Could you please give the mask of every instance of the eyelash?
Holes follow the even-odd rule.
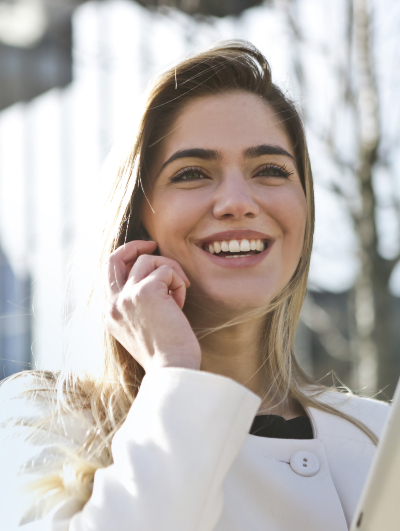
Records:
[[[171,182],[194,181],[199,179],[183,179],[184,176],[191,173],[197,173],[203,176],[204,178],[205,174],[204,172],[201,168],[195,167],[188,167],[190,168],[185,168],[181,170],[174,176],[170,179]]]
[[[191,173],[196,173],[206,178],[205,172],[200,168],[196,167],[188,167],[190,168],[185,168],[180,171],[174,176],[169,180],[172,182],[186,182],[199,180],[198,178],[194,179],[184,179],[183,177]],[[294,172],[288,169],[285,165],[271,164],[266,164],[261,168],[256,176],[262,172],[266,170],[275,170],[278,175],[266,175],[272,177],[289,178]]]
[[[271,164],[265,164],[259,171],[257,175],[263,171],[268,170],[277,170],[275,171],[279,174],[278,176],[284,178],[289,178],[294,172],[288,169],[285,165]],[[271,176],[275,176],[277,175],[269,175]]]

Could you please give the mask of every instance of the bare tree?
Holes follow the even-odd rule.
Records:
[[[319,130],[310,110],[312,98],[304,101],[306,126],[321,138],[331,159],[344,175],[348,175],[356,185],[357,200],[338,182],[329,183],[330,188],[348,205],[358,243],[359,272],[353,288],[350,301],[353,317],[350,353],[354,369],[351,384],[354,388],[363,389],[370,394],[384,389],[384,396],[391,397],[399,375],[399,348],[396,344],[397,330],[393,321],[393,309],[394,299],[389,290],[389,282],[394,268],[400,258],[400,249],[389,258],[383,257],[381,252],[378,213],[382,200],[377,189],[376,180],[379,169],[386,168],[394,181],[394,173],[391,169],[387,146],[389,142],[382,132],[383,117],[380,104],[382,100],[375,70],[373,28],[374,12],[368,0],[343,0],[341,18],[343,42],[336,44],[345,50],[340,59],[332,57],[332,47],[322,42],[312,42],[301,15],[302,4],[297,0],[277,0],[277,4],[284,12],[293,43],[293,67],[301,92],[308,93],[312,92],[305,64],[310,47],[318,50],[328,64],[336,84],[335,104],[325,110],[331,113],[329,123],[323,130]],[[353,153],[351,157],[343,156],[337,131],[337,121],[341,119],[339,109],[351,117],[353,136]],[[387,206],[397,213],[397,236],[400,231],[400,206],[394,185],[392,193],[386,196]],[[338,341],[337,348],[343,358],[343,342]],[[327,19],[325,26],[327,33],[332,32],[331,25]],[[327,318],[323,327],[323,337],[327,337]],[[331,330],[329,337],[335,337]],[[332,340],[329,344],[332,351]]]

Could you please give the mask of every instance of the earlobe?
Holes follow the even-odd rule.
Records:
[[[150,236],[144,226],[141,220],[139,223],[139,227],[138,231],[139,239],[141,239],[145,241],[154,241]]]
[[[138,233],[138,239],[140,239],[146,241],[155,241],[155,239],[150,236],[143,224],[141,220],[139,223]],[[157,246],[156,250],[151,254],[154,255],[161,256],[159,251],[158,246]]]

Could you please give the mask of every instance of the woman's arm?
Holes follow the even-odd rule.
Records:
[[[43,518],[36,510],[22,517],[21,523],[30,522],[26,528],[56,531],[121,531],[136,529],[143,531],[211,531],[217,523],[222,507],[222,483],[244,441],[261,399],[231,379],[200,371],[201,353],[198,341],[182,309],[189,281],[179,264],[165,257],[149,255],[157,248],[154,242],[137,241],[121,246],[109,258],[107,270],[108,307],[106,322],[108,330],[144,368],[146,373],[137,396],[120,431],[114,437],[112,447],[113,465],[99,469],[95,474],[91,499],[83,507],[79,498],[65,490],[65,498]],[[46,434],[42,455],[48,466],[54,457],[53,435]]]
[[[241,448],[261,400],[246,388],[227,378],[203,372],[178,368],[160,368],[145,376],[139,393],[120,431],[115,435],[112,445],[114,464],[98,470],[95,475],[92,496],[83,508],[79,498],[67,497],[56,505],[42,520],[28,522],[20,528],[28,531],[109,531],[114,528],[120,531],[210,531],[214,529],[221,512],[223,500],[222,484],[226,475]],[[55,447],[49,433],[48,447],[50,460]]]

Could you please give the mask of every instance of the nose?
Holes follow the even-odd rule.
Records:
[[[240,172],[233,172],[225,176],[221,182],[214,198],[213,214],[216,219],[234,219],[253,218],[257,216],[259,212],[259,206],[255,200],[254,193],[249,184]]]

